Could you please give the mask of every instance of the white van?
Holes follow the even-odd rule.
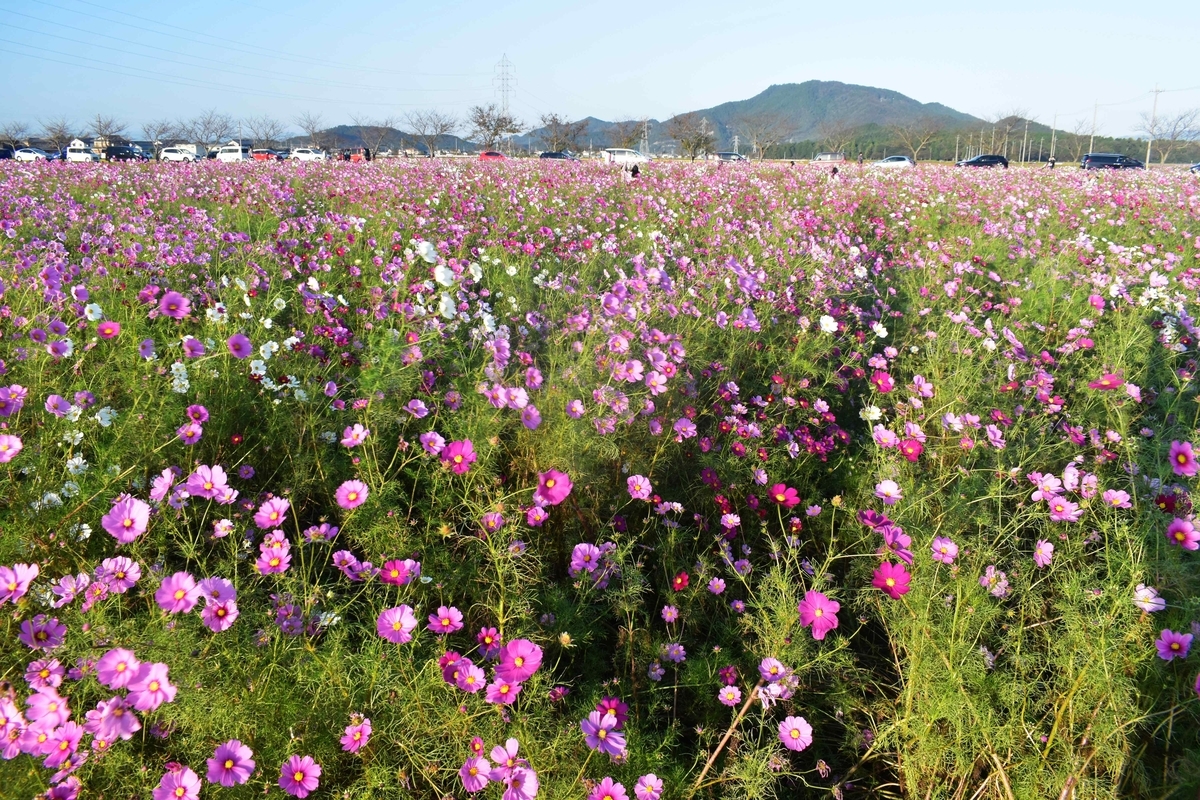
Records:
[[[289,158],[293,160],[308,161],[321,161],[326,160],[326,155],[324,151],[313,148],[294,148],[291,152]]]
[[[159,158],[160,161],[176,162],[193,162],[199,159],[194,151],[186,150],[179,146],[165,147],[160,151]]]
[[[85,163],[100,162],[100,156],[92,151],[89,147],[72,145],[67,148],[65,160],[69,162]]]
[[[623,148],[609,148],[603,151],[603,158],[606,163],[612,163],[627,166],[638,164],[644,164],[649,162],[651,158],[635,150]]]
[[[219,161],[228,163],[232,162],[249,161],[253,160],[251,148],[243,146],[231,145],[220,147],[216,158]]]

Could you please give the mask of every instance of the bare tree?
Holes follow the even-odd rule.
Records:
[[[29,133],[29,128],[26,123],[13,121],[0,126],[0,142],[8,143],[15,148],[23,147],[26,139]]]
[[[586,119],[575,122],[571,122],[565,117],[555,113],[540,116],[540,121],[542,126],[537,136],[546,151],[557,151],[578,149],[578,142],[586,132],[589,124]]]
[[[285,124],[271,116],[263,115],[255,117],[249,117],[244,120],[245,127],[249,130],[255,146],[260,147],[276,147],[286,132]]]
[[[747,140],[752,149],[752,155],[757,154],[760,161],[765,156],[765,152],[771,147],[781,143],[793,134],[794,127],[785,115],[766,112],[740,116],[734,119],[731,127]]]
[[[941,121],[934,118],[924,118],[913,122],[891,127],[892,134],[911,152],[914,161],[918,160],[919,154],[943,127]]]
[[[1022,108],[1013,108],[1013,109],[996,113],[991,119],[995,135],[995,152],[1006,154],[1009,140],[1013,133],[1030,119],[1028,111]]]
[[[124,123],[119,121],[115,117],[97,113],[89,123],[89,129],[91,134],[97,138],[102,138],[108,140],[123,135],[127,127]]]
[[[365,115],[351,115],[351,119],[357,128],[362,146],[370,149],[373,154],[377,153],[382,146],[384,140],[393,133],[397,118],[390,116],[385,117],[379,120],[368,119]]]
[[[487,149],[493,149],[507,136],[519,133],[524,127],[517,119],[494,104],[490,104],[486,106],[474,106],[469,109],[467,121],[471,128],[471,135],[473,139]]]
[[[75,137],[73,124],[64,117],[60,117],[47,120],[38,121],[42,128],[42,137],[49,141],[56,150],[60,150],[68,145],[71,140]]]
[[[668,136],[679,143],[681,154],[688,157],[694,161],[697,156],[710,152],[715,140],[715,131],[706,118],[694,112],[673,115],[666,123],[666,129]]]
[[[458,127],[458,120],[452,115],[434,110],[409,112],[404,119],[413,136],[424,146],[429,158],[435,157],[439,141],[442,137],[451,135]]]
[[[1067,141],[1072,161],[1079,161],[1084,153],[1092,132],[1092,122],[1084,117],[1075,122],[1070,131],[1060,138]]]
[[[855,126],[844,120],[839,119],[824,121],[817,125],[817,134],[820,139],[822,149],[828,152],[844,153],[846,149],[853,141],[856,130]]]
[[[324,125],[323,116],[314,112],[304,112],[292,120],[305,134],[309,139],[311,146],[316,147],[322,147]]]
[[[645,124],[645,120],[624,119],[614,122],[607,137],[612,147],[631,149],[636,147],[642,138]]]
[[[203,144],[210,147],[221,143],[233,136],[237,129],[234,119],[226,114],[222,114],[210,109],[189,120],[178,120],[175,132],[180,138],[189,139],[198,144]]]
[[[1166,163],[1172,151],[1200,136],[1200,126],[1196,125],[1200,117],[1200,109],[1190,109],[1176,114],[1155,117],[1142,113],[1138,131],[1145,134],[1152,140],[1160,158],[1160,164]]]
[[[142,131],[143,135],[151,144],[154,150],[154,154],[157,159],[161,151],[162,140],[173,135],[175,131],[175,124],[170,121],[165,119],[148,121],[142,125]]]

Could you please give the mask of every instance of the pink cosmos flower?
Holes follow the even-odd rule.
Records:
[[[830,599],[821,592],[813,591],[807,591],[804,599],[800,603],[798,607],[801,625],[807,627],[811,625],[814,640],[823,640],[828,632],[837,628],[838,624],[837,613],[840,609],[840,604]]]
[[[543,652],[541,648],[527,639],[515,639],[505,645],[500,654],[500,659],[495,669],[496,676],[501,679],[515,683],[521,683],[532,677],[542,662]]]
[[[899,448],[902,455],[910,462],[916,463],[924,450],[924,446],[918,439],[913,438],[906,439],[900,444]]]
[[[1040,568],[1044,568],[1050,564],[1053,556],[1054,547],[1048,540],[1038,540],[1035,547],[1034,554],[1034,562]]]
[[[0,463],[8,463],[20,453],[23,448],[23,442],[17,435],[7,434],[0,434]]]
[[[649,499],[652,491],[652,487],[649,479],[641,475],[635,475],[627,478],[627,485],[628,491],[632,499],[639,500],[645,500]]]
[[[354,426],[345,428],[340,444],[348,448],[352,448],[362,444],[369,435],[370,431],[362,425],[356,423]]]
[[[1055,496],[1047,499],[1050,510],[1050,520],[1058,522],[1078,522],[1082,515],[1082,512],[1077,504],[1062,497]]]
[[[634,787],[634,792],[636,800],[660,800],[663,789],[663,781],[654,774],[650,773],[640,777]]]
[[[377,621],[377,632],[379,636],[392,643],[402,644],[411,641],[413,631],[417,628],[418,622],[411,608],[407,605],[402,605],[398,607],[388,609],[381,613]]]
[[[517,683],[498,678],[498,679],[486,687],[486,701],[489,703],[507,705],[513,703],[522,689],[522,685]]]
[[[537,796],[540,784],[536,772],[524,766],[514,768],[505,776],[500,779],[506,788],[502,795],[502,800],[532,800]]]
[[[348,725],[345,729],[344,734],[340,741],[345,752],[355,753],[369,742],[372,731],[371,719],[363,718],[360,723]]]
[[[97,738],[108,742],[131,739],[142,727],[141,722],[123,697],[115,696],[108,700],[99,702],[96,708],[86,714],[85,730]]]
[[[213,784],[219,784],[227,788],[244,784],[248,781],[256,766],[251,749],[235,738],[217,746],[213,758],[207,760],[207,780]]]
[[[201,612],[201,619],[206,626],[214,632],[222,632],[229,629],[240,615],[236,602],[232,600],[223,602],[207,604]]]
[[[321,767],[309,756],[302,756],[293,755],[282,765],[280,777],[278,784],[286,793],[298,798],[303,798],[318,788],[320,776],[322,772]]]
[[[489,782],[489,774],[492,768],[487,759],[481,756],[474,756],[467,759],[458,772],[464,788],[469,794],[481,791]]]
[[[176,764],[163,775],[158,785],[152,792],[153,800],[198,800],[200,790],[202,785],[197,774],[188,767]]]
[[[875,490],[875,496],[883,501],[885,505],[891,506],[904,497],[900,487],[894,480],[883,480],[876,485]]]
[[[720,703],[728,707],[736,707],[742,700],[742,694],[739,688],[735,686],[724,686],[718,692],[718,699]]]
[[[1195,476],[1200,469],[1200,465],[1197,461],[1190,441],[1182,442],[1172,440],[1169,450],[1169,459],[1175,475],[1189,477]]]
[[[568,475],[557,470],[551,469],[539,475],[539,484],[533,499],[541,505],[557,505],[564,501],[571,492],[573,485]]]
[[[1114,490],[1110,489],[1103,492],[1101,497],[1104,504],[1109,507],[1127,509],[1132,507],[1130,502],[1131,496],[1126,492],[1122,490]]]
[[[1113,373],[1105,373],[1098,379],[1091,381],[1087,384],[1090,389],[1097,390],[1106,391],[1118,389],[1125,383],[1122,377]]]
[[[779,724],[779,739],[788,749],[799,752],[804,750],[812,744],[812,726],[802,717],[788,716]]]
[[[335,492],[335,498],[339,506],[346,510],[351,510],[363,504],[369,495],[368,486],[359,480],[349,480],[342,483]]]
[[[465,474],[477,459],[471,440],[452,441],[442,449],[440,456],[442,462],[456,474]]]
[[[463,615],[456,607],[439,606],[437,612],[428,616],[428,630],[438,634],[445,635],[455,632],[463,627]]]
[[[102,527],[121,544],[128,544],[134,541],[147,530],[149,520],[150,508],[145,502],[127,495],[121,495],[117,499],[109,513],[103,516],[101,520]]]
[[[895,600],[910,591],[910,584],[911,576],[906,569],[903,564],[895,564],[885,561],[874,572],[872,585],[883,591],[890,597]]]
[[[585,743],[590,749],[599,751],[609,756],[620,756],[625,752],[626,746],[624,735],[616,731],[616,718],[594,710],[579,724],[585,737]]]
[[[1166,608],[1166,602],[1153,587],[1148,587],[1144,584],[1139,584],[1136,588],[1134,594],[1134,604],[1139,608],[1148,613],[1153,613],[1161,611]]]
[[[1156,643],[1158,655],[1163,660],[1170,661],[1176,658],[1186,659],[1189,653],[1193,637],[1191,633],[1183,634],[1177,633],[1168,629],[1164,629]]]
[[[114,321],[101,321],[97,327],[97,333],[99,338],[107,340],[115,338],[120,334],[121,328],[120,324]]]
[[[592,791],[588,796],[587,800],[629,800],[624,785],[613,781],[611,777],[606,776]]]
[[[194,579],[189,573],[180,571],[165,579],[156,591],[155,596],[156,603],[166,612],[173,614],[190,612],[195,606],[201,597],[201,592]]]
[[[482,668],[473,664],[469,660],[464,658],[460,663],[455,683],[458,688],[468,693],[473,694],[485,688],[486,684],[486,675]]]
[[[190,301],[185,297],[179,293],[174,291],[169,291],[161,298],[158,309],[161,314],[168,317],[176,319],[181,319],[187,316],[190,312],[191,308]]]
[[[256,526],[260,529],[265,530],[281,528],[286,518],[290,505],[287,499],[280,497],[271,497],[260,505],[253,518]]]
[[[130,682],[128,699],[135,709],[142,711],[154,711],[165,702],[172,702],[178,689],[168,681],[168,665],[161,663],[142,663],[135,678]]]
[[[959,551],[957,544],[947,537],[935,537],[931,545],[931,551],[933,560],[948,565],[952,565]]]
[[[38,564],[31,564],[16,563],[12,567],[0,566],[0,606],[7,602],[11,602],[15,605],[28,591],[30,585],[40,572]]]
[[[121,648],[114,648],[105,653],[96,664],[97,678],[102,685],[115,690],[127,687],[137,674],[141,664],[132,651]]]
[[[45,744],[43,750],[45,757],[43,764],[44,768],[53,769],[58,768],[74,754],[85,731],[82,726],[73,721],[68,721],[54,730]]]
[[[71,714],[68,701],[53,689],[44,689],[34,693],[26,699],[28,721],[35,727],[49,731],[63,724],[70,718]]]
[[[877,369],[872,375],[869,382],[881,393],[889,393],[895,388],[895,380],[887,373]]]
[[[1187,518],[1174,518],[1167,526],[1165,533],[1168,540],[1186,550],[1194,551],[1200,548],[1200,533],[1194,526],[1191,520]]]
[[[249,357],[253,353],[253,348],[249,339],[240,332],[231,336],[227,341],[227,346],[230,353],[237,359],[244,359]]]
[[[20,625],[18,639],[29,648],[36,650],[52,650],[63,643],[67,629],[57,618],[49,618],[44,614],[37,614],[30,620],[23,620]]]

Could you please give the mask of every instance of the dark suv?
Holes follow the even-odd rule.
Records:
[[[1121,154],[1101,153],[1090,153],[1082,156],[1080,166],[1084,169],[1141,169],[1145,167],[1142,161]]]
[[[993,155],[981,154],[969,159],[963,160],[956,163],[956,166],[965,167],[1001,167],[1007,169],[1009,165],[1008,161],[1003,155]]]
[[[144,156],[131,147],[118,145],[105,148],[104,153],[104,159],[107,161],[142,161],[146,160]]]
[[[13,159],[15,151],[13,147],[9,144],[0,144],[0,160]]]

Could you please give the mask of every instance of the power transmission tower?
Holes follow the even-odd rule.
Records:
[[[501,111],[508,116],[510,109],[510,96],[517,82],[513,70],[513,65],[504,53],[495,68],[495,75],[493,83],[500,95],[501,101]]]

